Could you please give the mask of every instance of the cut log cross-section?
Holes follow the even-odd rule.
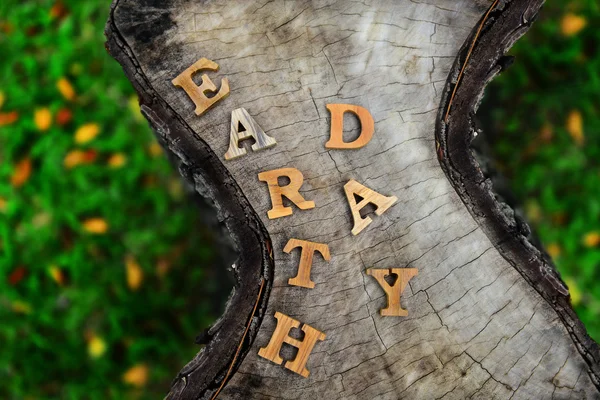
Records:
[[[120,62],[140,96],[141,109],[184,178],[202,195],[211,200],[240,252],[234,270],[237,282],[224,315],[198,340],[205,346],[177,375],[167,397],[171,399],[476,399],[599,398],[600,354],[570,306],[568,291],[542,251],[530,244],[528,227],[498,197],[468,148],[474,135],[473,116],[486,84],[502,68],[504,52],[530,26],[541,5],[541,0],[478,0],[266,1],[114,0],[106,32],[108,50]],[[292,239],[312,248],[285,247]]]

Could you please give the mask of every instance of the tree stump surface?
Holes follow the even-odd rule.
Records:
[[[237,282],[223,316],[198,340],[206,346],[178,374],[167,397],[171,399],[492,399],[600,398],[600,352],[572,310],[567,289],[544,252],[531,244],[529,226],[495,194],[489,177],[475,159],[469,145],[477,131],[473,118],[487,82],[504,67],[506,50],[531,26],[542,0],[477,0],[267,1],[114,0],[106,30],[108,51],[120,62],[140,97],[141,109],[184,178],[202,195],[212,201],[240,254],[234,268]],[[260,356],[258,350],[267,346],[276,327],[275,313],[282,313],[327,335],[308,355],[306,378]],[[366,108],[374,120],[373,138],[361,149],[326,149],[332,121],[327,104],[350,104]],[[304,175],[300,194],[316,207],[302,210],[292,204],[292,215],[270,220],[271,198],[267,184],[257,178],[261,172],[294,167]],[[219,65],[219,71],[202,71],[193,80],[200,86],[203,73],[219,88],[226,77],[231,93],[197,116],[193,101],[171,81],[203,57]],[[397,202],[380,215],[369,213],[372,223],[355,236],[351,233],[354,223],[344,187],[351,179]],[[254,152],[248,140],[240,142],[247,154],[225,161],[229,147],[232,111],[242,107],[277,145]],[[407,317],[382,317],[378,311],[386,306],[386,294],[377,280],[365,272],[369,269],[416,268],[419,274],[409,279],[400,301]],[[284,249],[291,238],[329,245],[330,261],[316,251],[312,261],[313,289],[288,284],[298,271],[301,249]],[[290,361],[297,354],[285,344],[280,355]],[[356,118],[344,118],[345,128],[361,129]]]

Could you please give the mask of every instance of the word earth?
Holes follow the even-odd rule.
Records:
[[[267,346],[260,349],[258,355],[277,364],[283,363],[280,353],[284,342],[298,350],[295,358],[284,363],[286,368],[307,378],[310,372],[305,366],[316,342],[325,340],[326,334],[277,311],[274,316],[277,321],[276,327]],[[368,110],[357,105],[343,104],[327,104],[326,108],[331,114],[330,136],[324,147],[331,149],[351,150],[365,147],[374,135],[374,120]],[[271,202],[271,208],[267,213],[269,220],[293,215],[293,208],[283,204],[284,196],[301,210],[315,209],[315,203],[304,198],[300,193],[304,178],[301,172],[295,168],[287,167],[258,173],[258,180],[266,182]],[[218,71],[218,64],[205,58],[201,58],[171,81],[174,85],[183,89],[196,106],[195,111],[196,115],[202,115],[210,108],[230,94],[229,80],[223,77],[219,90],[206,74],[201,75],[202,84],[198,86],[191,78],[200,71]],[[225,160],[231,160],[245,155],[248,151],[240,146],[240,141],[252,138],[254,142],[250,149],[257,151],[275,146],[277,142],[265,132],[244,108],[238,108],[231,112],[230,139],[229,147],[224,156]],[[380,216],[399,200],[394,196],[384,196],[352,179],[343,186],[354,222],[351,232],[356,235],[363,231],[372,221],[369,216],[361,217],[360,211],[369,205],[375,206],[375,214]],[[408,316],[407,310],[401,308],[401,296],[410,279],[418,274],[417,268],[402,268],[376,269],[370,268],[365,271],[367,275],[372,276],[385,292],[387,299],[387,306],[380,310],[381,316]],[[293,238],[288,241],[283,251],[288,254],[296,248],[301,248],[300,259],[296,276],[288,280],[289,285],[312,289],[316,285],[310,278],[314,253],[318,251],[326,262],[331,260],[329,245]],[[346,112],[356,116],[360,124],[360,135],[352,142],[343,142],[343,119]],[[304,334],[302,340],[291,337],[290,330],[300,328]],[[283,186],[279,184],[280,178],[287,178],[289,183]],[[207,93],[212,93],[211,98],[207,97]]]

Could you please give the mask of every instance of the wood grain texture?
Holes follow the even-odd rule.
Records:
[[[267,0],[263,2],[115,0],[107,28],[109,50],[119,60],[139,93],[142,110],[184,176],[202,194],[212,200],[238,246],[240,259],[234,268],[239,279],[225,314],[205,336],[206,347],[179,373],[168,396],[173,399],[210,399],[228,378],[217,398],[256,399],[540,398],[598,398],[598,346],[590,340],[568,304],[568,292],[547,261],[536,265],[536,249],[526,240],[525,225],[506,218],[511,213],[496,200],[468,149],[472,133],[472,115],[486,82],[498,71],[498,60],[535,17],[542,1],[511,0],[499,2],[487,21],[455,97],[448,122],[439,122],[479,22],[492,2],[455,0],[306,1]],[[258,349],[267,346],[276,327],[275,312],[283,313],[328,335],[325,340],[316,344],[306,364],[310,374],[306,379],[258,355]],[[177,73],[203,56],[220,64],[220,72],[208,74],[215,82],[226,76],[232,93],[199,118],[187,94],[170,83]],[[358,150],[325,149],[331,127],[326,104],[358,104],[372,114],[376,131],[368,145]],[[317,207],[274,220],[266,215],[272,204],[267,185],[257,179],[259,172],[296,167],[305,177],[300,192]],[[230,112],[243,106],[278,146],[225,162],[221,156],[229,148]],[[343,187],[352,178],[379,193],[396,196],[399,201],[356,236],[352,235],[353,220]],[[381,317],[377,311],[385,306],[386,296],[378,282],[364,274],[367,268],[418,268],[401,298],[408,317]],[[316,288],[309,290],[286,283],[296,271],[299,256],[282,253],[285,245],[292,236],[329,245],[332,258],[326,266],[315,258],[311,276]],[[281,357],[290,360],[294,353],[283,347]]]

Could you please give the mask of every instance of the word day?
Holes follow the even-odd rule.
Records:
[[[278,323],[267,346],[259,350],[258,355],[280,365],[284,362],[280,354],[284,342],[298,349],[295,358],[284,363],[286,368],[304,377],[309,377],[309,371],[306,367],[309,357],[315,345],[326,338],[326,334],[277,311],[274,316]],[[368,145],[374,134],[374,120],[368,110],[357,105],[341,104],[326,104],[331,116],[329,139],[325,144],[326,149],[355,150]],[[258,173],[258,180],[266,184],[272,207],[267,213],[269,220],[290,216],[294,211],[291,206],[285,206],[283,202],[284,197],[301,210],[308,210],[317,207],[313,201],[305,199],[300,192],[304,178],[302,172],[295,168],[287,167]],[[201,77],[203,82],[198,86],[192,79],[199,71],[218,71],[218,64],[205,58],[201,58],[172,80],[173,85],[182,88],[196,106],[195,113],[199,116],[207,112],[210,108],[230,94],[230,86],[227,78],[222,79],[219,89],[204,72]],[[238,108],[231,112],[230,141],[229,147],[224,156],[224,160],[232,160],[246,155],[247,150],[239,145],[241,141],[252,138],[255,143],[250,147],[254,152],[273,147],[277,144],[276,140],[268,135],[244,108]],[[359,235],[373,220],[368,216],[362,217],[360,212],[368,205],[373,205],[377,216],[381,215],[397,202],[397,197],[382,195],[351,178],[343,187],[353,219],[352,235]],[[407,316],[409,312],[401,307],[401,296],[408,283],[419,271],[415,268],[370,268],[364,272],[375,279],[386,294],[387,306],[379,311],[381,315],[387,317]],[[283,252],[289,254],[296,248],[300,248],[300,259],[296,276],[288,280],[288,285],[311,289],[316,285],[310,278],[314,255],[317,251],[327,263],[331,260],[329,245],[295,238],[291,238],[284,247]],[[346,143],[343,138],[343,121],[345,112],[356,116],[360,124],[360,133],[356,139]],[[302,340],[291,337],[289,332],[295,328],[300,328],[304,334]],[[285,177],[290,182],[283,186],[279,184],[279,179]],[[393,280],[385,279],[391,275]]]

